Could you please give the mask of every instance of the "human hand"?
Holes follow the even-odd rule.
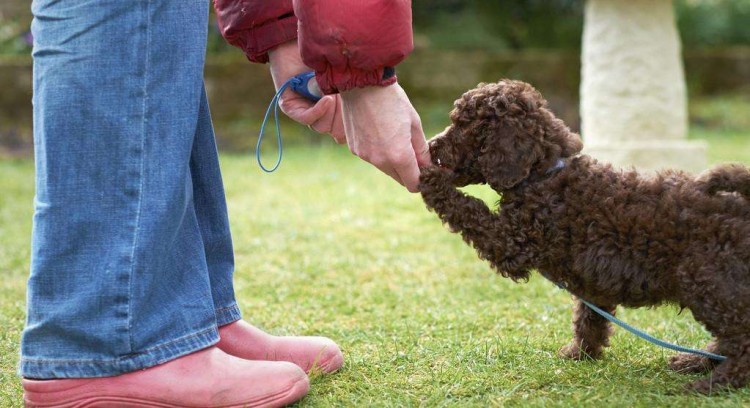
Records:
[[[343,120],[347,143],[352,153],[372,164],[404,186],[411,192],[417,192],[420,172],[419,167],[431,166],[429,150],[425,138],[420,119],[403,89],[397,83],[384,87],[376,86],[349,90],[342,93],[343,109]]]
[[[282,111],[292,119],[302,124],[307,125],[317,132],[330,134],[338,144],[342,144],[346,142],[342,117],[341,95],[329,95],[325,96],[317,102],[313,102],[288,88],[281,96],[279,105]],[[302,62],[297,41],[293,40],[280,45],[269,52],[270,71],[277,91],[290,77],[312,70]]]

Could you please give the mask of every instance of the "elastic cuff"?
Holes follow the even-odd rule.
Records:
[[[215,310],[216,316],[217,326],[221,327],[230,323],[237,321],[241,319],[241,312],[237,304],[233,304],[233,305]]]
[[[371,86],[386,86],[397,82],[397,78],[394,67],[382,67],[376,70],[362,70],[348,67],[341,70],[335,70],[330,67],[327,71],[319,72],[316,71],[316,79],[320,87],[324,94],[331,94],[345,91],[356,88],[361,88]]]
[[[298,20],[296,16],[292,14],[285,17],[254,28],[243,33],[246,37],[244,52],[250,62],[265,63],[269,62],[268,51],[284,43],[297,38],[297,24]]]

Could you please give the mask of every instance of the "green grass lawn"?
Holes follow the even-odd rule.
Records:
[[[337,340],[345,352],[346,364],[340,372],[327,376],[313,376],[311,392],[299,406],[593,406],[599,407],[708,406],[750,406],[750,389],[709,397],[681,394],[681,386],[699,376],[675,374],[667,369],[666,360],[671,354],[618,329],[604,358],[595,362],[573,362],[556,357],[556,350],[571,338],[571,297],[537,275],[527,284],[515,284],[494,274],[459,237],[443,229],[435,215],[426,211],[418,195],[412,195],[341,148],[328,145],[316,148],[289,148],[278,173],[262,175],[251,156],[223,156],[223,167],[236,250],[236,286],[246,320],[277,334],[322,334]],[[24,296],[28,262],[33,189],[33,168],[30,160],[0,161],[0,390],[0,406],[21,406],[21,389],[15,373],[24,318]],[[661,338],[697,348],[710,338],[687,312],[680,314],[675,306],[651,310],[620,310],[621,318]],[[711,161],[740,161],[750,165],[750,133],[716,133],[696,131],[693,136],[709,139]],[[477,187],[472,192],[493,201],[493,192]]]

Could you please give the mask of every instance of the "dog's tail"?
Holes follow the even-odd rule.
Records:
[[[729,164],[715,167],[699,175],[696,181],[699,185],[699,188],[708,194],[713,195],[719,192],[736,192],[744,196],[745,198],[750,199],[750,168],[740,164]]]

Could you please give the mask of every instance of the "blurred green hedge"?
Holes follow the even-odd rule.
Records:
[[[456,98],[479,82],[495,81],[503,77],[521,79],[532,83],[545,95],[554,111],[574,129],[579,128],[578,92],[580,77],[580,57],[577,51],[546,51],[500,52],[417,49],[398,69],[399,80],[420,114],[427,134],[433,134],[448,124],[448,114]],[[256,139],[260,121],[273,94],[273,86],[266,66],[247,62],[239,52],[210,55],[206,66],[205,79],[220,147],[224,149],[250,151]],[[691,110],[691,119],[696,125],[718,129],[750,130],[747,124],[750,101],[750,46],[687,52],[684,58],[691,106],[698,106],[698,110]],[[0,58],[0,134],[0,150],[28,150],[31,144],[31,58],[17,56]],[[318,143],[325,139],[292,122],[283,120],[284,141],[291,143]],[[268,128],[271,145],[273,128]]]
[[[453,99],[480,81],[494,81],[501,77],[511,77],[531,81],[543,92],[559,115],[574,128],[578,127],[578,91],[580,71],[579,51],[583,19],[583,0],[413,0],[415,51],[398,69],[399,81],[407,91],[421,115],[427,132],[434,132],[445,124]],[[687,78],[692,102],[704,96],[721,94],[750,95],[750,0],[675,0],[675,7],[684,46]],[[206,75],[219,142],[222,148],[249,150],[256,139],[260,118],[272,94],[272,85],[266,67],[245,61],[240,51],[225,43],[212,18],[207,47],[209,53]],[[28,25],[31,18],[28,0],[0,0],[0,149],[23,150],[30,146],[31,96]],[[722,102],[726,98],[716,98],[690,111],[695,123],[702,126],[725,127],[748,106],[746,97],[729,97],[728,105]],[[316,143],[322,138],[291,122],[284,122],[285,139],[291,142]],[[721,115],[721,111],[734,113]]]
[[[497,50],[556,49],[574,50],[580,48],[583,20],[583,9],[585,4],[584,0],[511,0],[497,1],[475,0],[466,1],[456,0],[440,0],[426,1],[414,0],[413,4],[415,32],[436,48]],[[685,49],[719,46],[750,45],[750,0],[674,0],[677,22]]]

